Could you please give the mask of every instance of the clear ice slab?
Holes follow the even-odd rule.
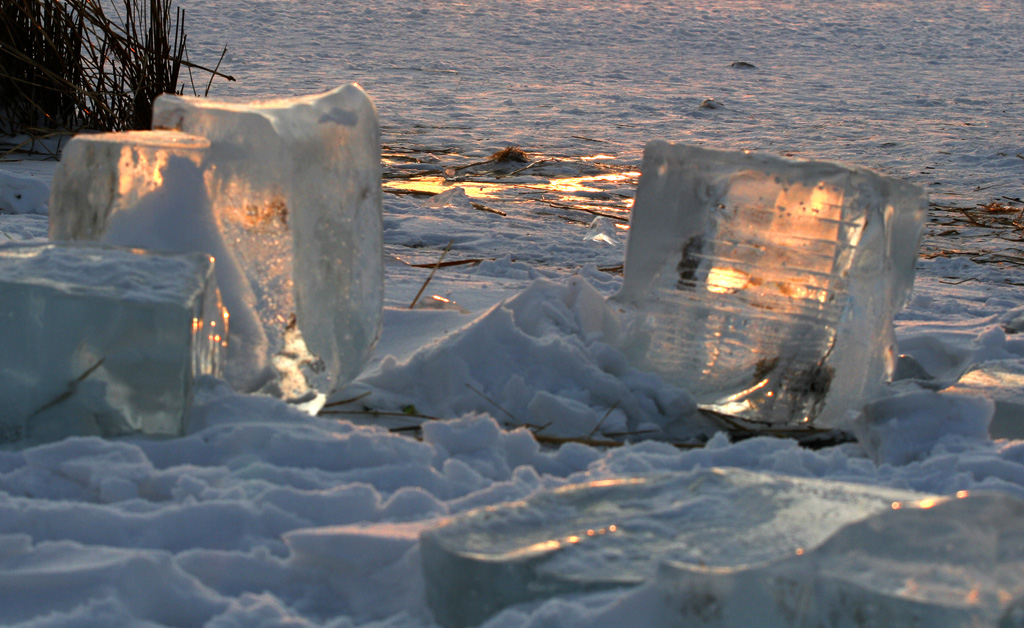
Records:
[[[168,255],[97,245],[57,244],[10,245],[0,246],[0,340],[5,357],[0,366],[0,444],[45,442],[73,435],[112,436],[135,433],[170,437],[183,433],[191,399],[193,379],[201,374],[218,376],[224,319],[214,276],[214,262],[208,255],[196,253]]]
[[[92,240],[164,250],[199,250],[216,256],[219,287],[231,316],[232,330],[224,375],[240,391],[264,390],[295,398],[313,389],[326,392],[348,381],[362,369],[380,332],[383,298],[383,264],[379,130],[374,105],[357,85],[349,85],[324,94],[255,103],[227,103],[165,95],[154,103],[154,131],[78,136],[69,142],[54,180],[50,203],[52,240]]]
[[[732,469],[708,469],[658,476],[601,480],[540,493],[524,501],[479,509],[443,521],[440,527],[421,534],[421,550],[428,600],[436,621],[446,628],[477,625],[505,607],[558,595],[638,585],[655,579],[661,562],[706,566],[709,570],[778,560],[820,544],[842,526],[891,508],[894,501],[911,505],[932,497],[920,493],[822,480],[797,478]]]
[[[896,358],[892,318],[903,305],[911,285],[927,204],[926,194],[916,186],[860,168],[827,162],[802,162],[769,155],[707,149],[697,146],[656,141],[646,146],[630,228],[623,287],[612,299],[622,312],[625,323],[621,345],[632,362],[693,393],[703,408],[728,415],[773,424],[794,424],[814,421],[833,426],[843,423],[847,412],[875,395],[891,376]]]
[[[215,257],[217,281],[225,307],[230,314],[231,334],[222,334],[227,346],[224,353],[223,376],[238,390],[255,390],[277,378],[269,362],[267,335],[256,311],[256,299],[248,280],[217,224],[204,181],[205,157],[211,142],[205,138],[172,131],[133,131],[129,132],[77,135],[66,146],[52,184],[49,235],[53,241],[97,241],[107,244],[163,251],[202,252]]]
[[[210,141],[203,173],[217,223],[231,252],[248,281],[255,298],[255,310],[265,330],[274,364],[282,375],[281,385],[286,396],[298,395],[310,387],[327,393],[352,379],[364,366],[381,331],[383,301],[383,252],[380,135],[376,111],[369,97],[356,83],[321,94],[253,103],[226,103],[164,94],[154,102],[153,128],[171,129],[205,137]]]
[[[655,585],[664,604],[653,627],[690,626],[697,628],[723,628],[755,625],[766,628],[854,628],[860,626],[927,626],[931,628],[961,628],[967,626],[1024,627],[1024,500],[1003,493],[969,494],[965,490],[955,498],[925,498],[912,503],[894,502],[892,507],[861,521],[848,524],[819,545],[774,562],[718,568],[670,560],[661,565]]]

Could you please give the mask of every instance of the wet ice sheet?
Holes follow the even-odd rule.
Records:
[[[672,2],[626,4],[600,0],[582,6],[549,0],[501,5],[470,0],[454,4],[433,0],[410,6],[405,0],[371,0],[363,3],[325,2],[314,5],[279,3],[238,5],[226,14],[217,0],[189,1],[189,45],[195,57],[217,58],[225,41],[230,45],[223,67],[239,79],[237,83],[215,82],[212,95],[240,99],[317,91],[346,80],[357,80],[371,93],[381,112],[386,143],[473,151],[480,159],[509,143],[552,153],[585,154],[606,153],[638,163],[643,144],[654,136],[858,163],[929,186],[933,197],[971,204],[1019,192],[1019,121],[1023,106],[1013,86],[1019,85],[1020,5],[1006,0],[967,3],[945,0],[930,3],[925,17],[914,3],[860,0],[838,4],[824,0],[767,6],[747,0],[715,0],[695,4]],[[722,106],[714,110],[700,106],[709,97]],[[739,60],[756,67],[732,67]]]

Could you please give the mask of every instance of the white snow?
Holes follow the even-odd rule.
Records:
[[[1018,211],[1022,168],[1021,4],[1007,0],[918,2],[861,0],[762,4],[749,0],[701,2],[405,1],[328,2],[188,0],[185,5],[191,57],[213,59],[227,43],[225,66],[240,82],[215,82],[211,96],[235,100],[310,94],[357,80],[378,106],[385,145],[384,231],[386,262],[384,329],[373,358],[353,384],[327,401],[336,402],[318,417],[269,397],[238,394],[216,379],[199,381],[187,435],[168,440],[75,438],[0,454],[0,623],[20,628],[149,626],[272,627],[431,626],[416,532],[448,515],[515,500],[568,483],[721,466],[940,494],[993,491],[1024,497],[1024,340],[1024,278],[1014,212],[997,228],[972,224],[958,208],[985,224],[991,215],[974,206],[998,199]],[[649,440],[615,448],[558,442],[563,435],[604,440],[623,428],[687,438],[691,396],[629,366],[602,338],[596,298],[617,292],[627,231],[611,242],[585,239],[595,216],[569,205],[625,218],[643,145],[653,139],[690,140],[711,146],[855,163],[926,186],[933,202],[910,304],[896,319],[896,340],[933,378],[901,384],[900,396],[873,408],[864,442],[810,450],[790,439],[763,437],[733,442],[719,433],[699,449]],[[645,588],[555,596],[504,611],[491,626],[612,626],[648,624],[656,592]],[[0,240],[46,240],[46,218],[6,211],[0,218]],[[429,198],[408,194],[400,175],[431,176],[429,193],[460,186],[470,201],[427,207]],[[15,175],[49,184],[54,163],[27,160],[0,164],[2,196]],[[506,174],[529,164],[473,166],[508,144],[520,144],[537,164],[513,177]],[[438,268],[422,297],[441,296],[464,309],[408,308],[450,241],[446,262],[467,262]],[[429,415],[417,440],[414,415]],[[722,107],[700,108],[711,97]]]
[[[0,211],[10,214],[47,214],[49,195],[49,186],[39,179],[6,171],[0,171]]]

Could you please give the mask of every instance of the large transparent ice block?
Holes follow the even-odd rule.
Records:
[[[839,424],[848,410],[872,396],[891,374],[895,358],[892,320],[910,290],[927,204],[926,194],[916,186],[857,167],[827,162],[802,162],[769,155],[715,150],[657,141],[647,145],[630,226],[623,288],[612,300],[621,306],[626,326],[623,345],[631,361],[692,392],[705,408],[736,417],[775,424],[809,422]]]
[[[507,606],[560,595],[642,584],[655,578],[661,561],[708,566],[709,570],[778,560],[821,543],[840,527],[891,507],[894,501],[914,503],[930,496],[914,492],[729,469],[708,469],[657,476],[601,480],[540,493],[523,501],[478,509],[443,521],[439,527],[421,534],[421,553],[428,601],[436,621],[446,628],[461,628],[478,624]]]
[[[197,168],[201,167],[209,141],[202,137],[172,132],[128,131],[129,132],[80,134],[72,138],[65,147],[51,186],[50,219],[50,237],[59,240],[99,240],[105,233],[109,222],[117,213],[133,207],[145,196],[161,188],[164,183],[163,173],[172,157],[187,160]]]
[[[256,298],[231,247],[219,229],[205,186],[206,153],[211,143],[205,138],[172,131],[134,131],[118,133],[83,134],[73,137],[64,148],[51,190],[49,234],[52,240],[82,240],[162,251],[201,252],[215,257],[217,282],[231,318],[231,334],[223,336],[227,344],[222,375],[238,390],[255,390],[277,377],[270,364],[267,336],[256,312]]]
[[[669,560],[661,566],[656,581],[660,599],[665,601],[661,616],[652,627],[691,626],[698,628],[725,628],[754,625],[765,628],[790,628],[924,626],[931,628],[958,628],[976,626],[1007,628],[1024,626],[1024,503],[1019,498],[999,493],[968,495],[964,491],[959,498],[927,498],[908,503],[897,501],[884,511],[844,527],[815,548],[805,547],[776,561],[715,567]]]
[[[383,264],[380,145],[376,111],[366,94],[354,84],[324,94],[255,103],[226,103],[164,95],[154,104],[154,124],[163,130],[76,136],[67,146],[51,192],[51,239],[88,240],[163,250],[198,250],[216,256],[221,293],[233,319],[224,376],[237,388],[301,396],[312,388],[326,392],[353,378],[364,365],[380,332],[383,300]]]
[[[184,430],[195,375],[219,375],[221,331],[226,323],[216,289],[213,259],[200,253],[168,255],[97,245],[58,244],[14,245],[0,246],[0,344],[4,349],[0,370],[0,443],[43,442],[71,435],[118,435],[122,434],[179,435]]]
[[[277,367],[287,375],[282,383],[286,394],[299,394],[308,385],[326,392],[355,377],[367,360],[380,331],[383,300],[383,262],[380,137],[375,107],[361,88],[353,83],[320,95],[253,103],[226,103],[164,94],[154,102],[153,128],[173,129],[206,137],[210,142],[204,174],[218,225],[251,286]]]

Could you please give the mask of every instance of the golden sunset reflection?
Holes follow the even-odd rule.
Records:
[[[626,183],[638,177],[638,172],[617,173],[571,177],[555,178],[545,183],[532,181],[527,184],[472,180],[453,181],[441,176],[418,177],[414,179],[390,179],[385,181],[383,190],[430,195],[440,194],[455,187],[461,187],[471,199],[499,199],[508,194],[510,189],[515,188],[555,193],[561,196],[571,196],[592,199],[596,196],[612,195],[608,192],[591,184],[596,183]],[[632,206],[632,199],[623,199],[625,205]]]
[[[384,183],[384,191],[398,191],[408,193],[420,193],[426,195],[437,195],[455,187],[461,187],[471,199],[495,199],[500,197],[498,192],[508,189],[507,185],[484,182],[470,181],[462,181],[455,184],[443,177],[437,176],[435,177],[424,177],[407,180],[389,180]]]
[[[537,542],[522,548],[510,554],[509,557],[524,558],[550,552],[561,549],[567,546],[576,545],[584,541],[588,538],[594,538],[617,532],[619,527],[613,524],[602,528],[591,528],[576,534],[569,534],[559,539],[550,539]]]
[[[721,294],[732,294],[747,287],[751,277],[745,272],[732,268],[714,267],[709,272],[707,280],[707,290],[714,293]]]
[[[547,190],[569,195],[596,195],[608,194],[608,192],[590,184],[602,183],[624,184],[639,177],[640,172],[624,172],[620,173],[614,173],[552,179],[548,184],[539,184],[531,183],[528,188]]]

